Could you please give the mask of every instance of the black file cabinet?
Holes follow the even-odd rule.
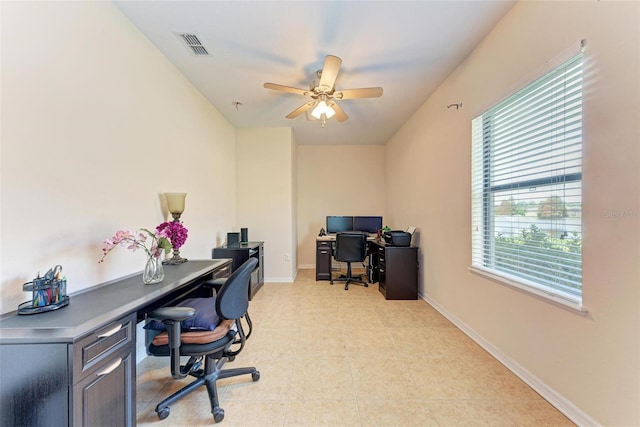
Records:
[[[316,281],[323,280],[331,281],[332,250],[332,242],[329,240],[316,240]]]
[[[251,300],[264,283],[264,259],[263,242],[250,242],[234,246],[225,246],[217,247],[212,250],[212,259],[232,258],[232,273],[251,257],[258,259],[258,264],[256,268],[252,273],[249,291],[249,299]]]
[[[371,275],[372,282],[379,281],[379,291],[384,295],[386,300],[414,300],[418,298],[418,247],[402,247],[388,246],[383,242],[370,242],[370,262],[372,270]]]

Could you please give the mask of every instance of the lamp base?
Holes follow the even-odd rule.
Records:
[[[162,261],[162,264],[167,265],[174,265],[181,264],[187,261],[187,259],[181,257],[178,249],[173,249],[173,257]]]
[[[172,257],[172,258],[162,261],[162,264],[167,265],[174,265],[181,264],[188,261],[188,259],[179,257]]]

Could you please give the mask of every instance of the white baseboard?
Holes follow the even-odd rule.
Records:
[[[558,392],[547,385],[529,371],[514,360],[509,357],[488,341],[478,334],[471,328],[430,298],[421,294],[420,297],[428,303],[449,320],[463,332],[493,356],[501,363],[521,379],[572,421],[582,427],[603,427],[599,423]]]
[[[265,278],[264,283],[293,283],[295,280],[295,278],[287,277],[268,277],[270,278]]]

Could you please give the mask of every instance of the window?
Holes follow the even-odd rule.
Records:
[[[472,269],[517,287],[570,306],[580,306],[582,298],[582,168],[582,54],[580,53],[474,119],[472,127]]]

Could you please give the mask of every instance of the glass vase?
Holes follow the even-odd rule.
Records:
[[[143,283],[148,284],[152,284],[160,282],[164,279],[165,276],[161,256],[155,256],[148,257],[143,273]]]

